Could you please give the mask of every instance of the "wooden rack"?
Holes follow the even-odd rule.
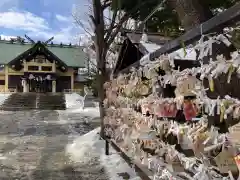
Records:
[[[154,52],[153,52],[148,55],[150,61],[154,61],[158,56],[159,58],[162,54],[171,53],[181,48],[183,42],[185,46],[186,46],[194,42],[200,38],[202,34],[207,34],[213,32],[220,32],[226,27],[235,23],[240,20],[240,3],[236,3],[235,5],[225,11],[196,27],[190,30],[181,36],[167,43],[162,47]],[[144,169],[139,163],[135,162],[133,162],[131,158],[114,142],[108,139],[105,139],[107,144],[108,143],[112,145],[112,146],[128,164],[130,166],[134,165],[136,173],[144,180],[151,180],[150,176],[152,176],[148,174],[153,174],[148,170]],[[125,73],[129,72],[129,70],[133,67],[139,67],[141,62],[137,61],[128,67],[122,70],[116,74]]]

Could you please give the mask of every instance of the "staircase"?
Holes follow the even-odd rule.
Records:
[[[38,109],[39,110],[65,110],[66,108],[65,103],[65,99],[64,94],[60,93],[45,93],[47,94],[39,93],[13,93],[15,94],[10,95],[0,107],[0,110],[9,111],[22,111]]]
[[[37,96],[36,109],[47,110],[65,110],[66,108],[65,98],[64,94],[60,93],[49,93],[45,94],[39,93]]]
[[[12,111],[26,110],[35,109],[36,103],[36,94],[34,93],[15,93],[11,95],[4,101],[0,108],[1,110]]]

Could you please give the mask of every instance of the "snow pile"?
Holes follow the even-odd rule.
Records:
[[[5,94],[0,94],[0,105],[2,105],[7,98],[12,94],[8,93],[3,93]]]
[[[66,106],[66,108],[75,108],[73,109],[77,108],[81,108],[83,107],[84,97],[79,95],[80,94],[74,93],[70,93],[72,94],[65,94]]]
[[[130,180],[140,180],[135,173],[118,154],[116,151],[111,148],[110,149],[110,154],[112,155],[106,156],[105,153],[105,141],[99,139],[99,135],[98,133],[100,129],[101,128],[98,128],[86,134],[75,139],[73,143],[68,145],[66,149],[66,152],[72,161],[77,163],[82,162],[86,162],[90,161],[92,156],[97,155],[100,159],[100,164],[104,167],[106,172],[110,178],[112,180],[122,180],[122,177],[119,176],[118,173],[128,173],[130,176]]]
[[[93,107],[95,108],[91,107],[83,108],[81,106],[81,108],[69,110],[69,112],[75,113],[79,113],[83,116],[87,116],[93,118],[95,118],[100,117],[99,108],[97,107]]]
[[[90,107],[84,108],[84,102],[85,98],[76,93],[71,93],[73,94],[65,94],[66,106],[68,112],[75,113],[79,113],[83,116],[88,116],[92,118],[100,117],[99,116],[99,108],[97,103],[93,103],[97,106],[95,107]]]
[[[72,134],[75,138],[72,143],[67,145],[66,149],[66,153],[72,162],[79,164],[86,164],[85,167],[87,168],[88,164],[92,164],[93,161],[100,161],[100,166],[104,167],[107,174],[111,180],[122,180],[122,177],[118,176],[118,173],[128,173],[130,176],[130,180],[140,180],[135,173],[125,162],[118,154],[117,152],[110,148],[111,155],[107,156],[105,154],[105,141],[99,139],[99,134],[100,128],[97,128],[81,136],[76,137],[77,133],[74,130],[74,128],[70,128],[72,129]],[[60,121],[73,123],[76,122],[67,116],[76,114],[80,120],[82,117],[89,117],[90,121],[92,121],[94,117],[99,117],[99,107],[89,107],[83,108],[84,97],[81,96],[75,93],[72,94],[65,94],[66,105],[67,109],[66,111],[59,112],[60,117]]]
[[[96,133],[99,132],[100,128],[98,128],[94,130],[75,139],[72,144],[67,145],[66,150],[66,152],[69,156],[72,161],[77,162],[88,162],[95,151],[95,145],[97,142],[99,138],[99,135]]]

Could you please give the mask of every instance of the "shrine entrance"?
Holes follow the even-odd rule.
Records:
[[[52,92],[56,92],[56,85],[55,80],[52,76],[48,74],[48,75],[37,73],[39,74],[29,74],[23,78],[22,83],[23,88],[23,92],[34,92],[41,93]]]
[[[29,80],[29,92],[37,92],[39,93],[52,92],[52,80],[41,79],[36,78],[36,79]]]

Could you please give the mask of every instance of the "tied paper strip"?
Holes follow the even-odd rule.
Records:
[[[210,76],[208,76],[209,86],[211,92],[215,91],[214,90],[214,82],[212,77]]]
[[[220,109],[220,122],[224,122],[223,121],[225,115],[226,107],[225,109],[225,105],[226,104],[222,103]]]
[[[230,83],[232,74],[235,70],[235,69],[236,68],[231,65],[229,69],[227,81],[227,83]]]
[[[217,165],[220,170],[221,173],[228,173],[229,170],[236,173],[238,170],[237,166],[234,160],[234,158],[230,151],[229,151],[224,148],[223,147],[223,151],[219,153],[217,157],[216,156],[215,161]]]

